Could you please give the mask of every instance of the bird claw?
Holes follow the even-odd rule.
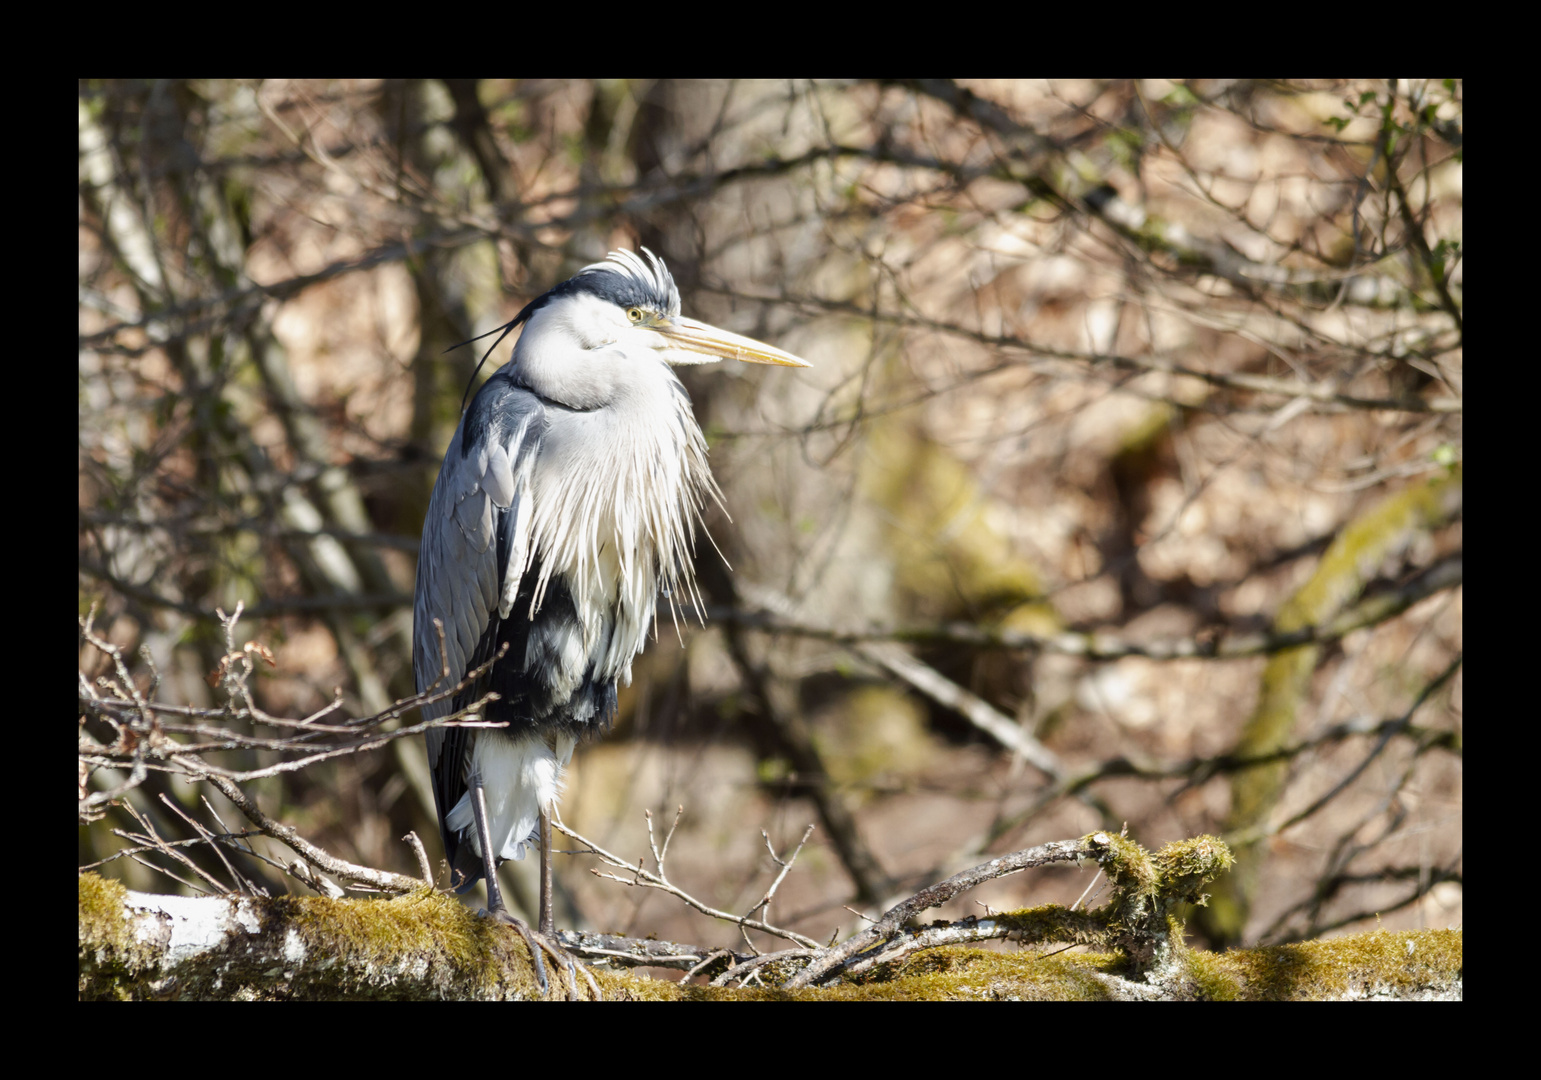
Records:
[[[579,968],[574,958],[563,946],[555,934],[541,933],[504,909],[484,913],[492,918],[514,928],[523,938],[529,951],[535,975],[542,997],[549,997],[549,985],[541,952],[547,953],[567,974],[567,979],[561,984],[566,1000],[580,1000],[578,985]],[[587,970],[582,970],[594,1000],[603,1000],[597,984]]]
[[[491,910],[484,910],[481,914],[511,927],[523,938],[529,953],[535,979],[542,998],[549,996],[549,983],[541,955],[542,943],[536,933],[522,920],[513,915],[505,907]]]

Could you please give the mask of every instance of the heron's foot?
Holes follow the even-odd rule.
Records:
[[[545,952],[567,974],[561,989],[568,1000],[580,1000],[579,979],[580,970],[589,988],[592,1000],[604,1000],[593,977],[584,966],[577,964],[574,958],[563,946],[555,933],[545,933],[532,928],[505,909],[486,912],[489,916],[514,928],[523,938],[529,950],[537,982],[543,997],[549,996],[549,986],[541,953]]]
[[[503,906],[489,910],[483,910],[481,914],[511,927],[518,932],[525,942],[530,956],[535,979],[542,997],[549,996],[549,984],[536,935],[524,921],[516,917]]]

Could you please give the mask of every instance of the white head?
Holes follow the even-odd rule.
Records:
[[[664,262],[644,247],[641,254],[623,250],[611,252],[604,261],[589,265],[530,304],[514,322],[527,318],[533,330],[538,322],[546,323],[584,350],[615,346],[630,357],[651,353],[670,364],[698,364],[725,358],[794,367],[809,367],[805,361],[764,343],[681,316],[679,292]]]

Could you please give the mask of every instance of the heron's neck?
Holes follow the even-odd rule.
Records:
[[[547,318],[532,320],[516,344],[508,370],[510,378],[545,399],[580,411],[624,406],[638,391],[675,381],[665,365],[653,356],[625,356],[621,350],[600,342],[585,342],[568,327]]]
[[[542,454],[536,466],[533,535],[542,563],[542,583],[560,574],[579,603],[629,613],[643,624],[650,620],[658,587],[686,602],[694,598],[691,567],[694,536],[706,500],[719,497],[707,463],[706,445],[683,387],[667,367],[648,357],[633,360],[623,377],[611,370],[603,405],[548,405]],[[524,383],[550,401],[560,402],[571,395],[547,392],[535,378]]]

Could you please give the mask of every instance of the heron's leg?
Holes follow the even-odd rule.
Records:
[[[473,772],[468,780],[476,829],[484,863],[484,872],[488,897],[488,915],[513,927],[523,938],[529,951],[537,983],[543,997],[549,993],[549,986],[541,953],[542,946],[551,951],[547,942],[539,942],[523,921],[512,915],[504,902],[497,879],[495,858],[492,847],[482,779],[479,772]]]
[[[548,938],[560,946],[560,942],[555,933],[553,913],[553,889],[551,855],[551,820],[549,810],[539,814],[540,875],[539,934],[542,938]],[[576,995],[577,979],[577,970],[574,959],[562,948],[559,954],[553,952],[553,957],[563,964],[571,979]],[[594,980],[585,972],[587,978],[597,998],[598,990]]]
[[[551,864],[551,827],[549,813],[542,811],[539,818],[540,878],[539,927],[542,934],[554,934],[552,869]]]

